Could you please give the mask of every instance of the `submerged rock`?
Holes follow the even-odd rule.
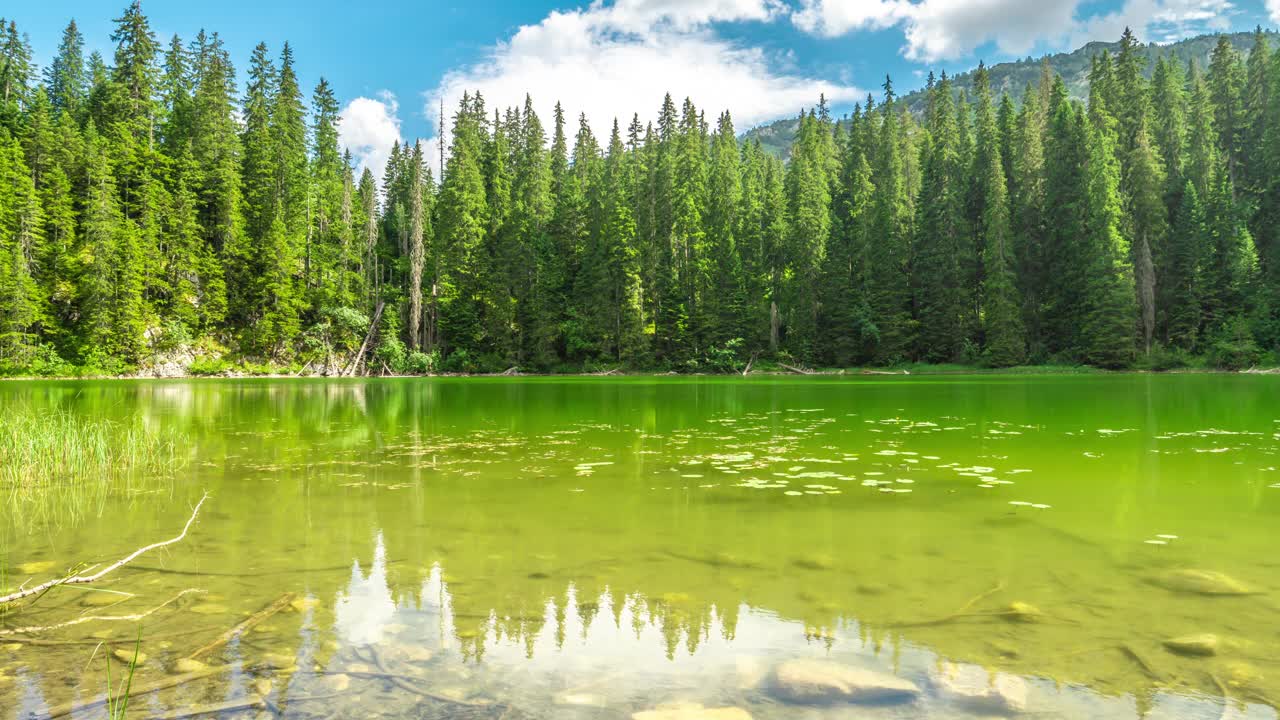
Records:
[[[587,707],[595,707],[602,708],[608,706],[608,701],[606,697],[599,694],[575,692],[563,692],[556,695],[553,699],[554,704],[562,706]]]
[[[146,663],[147,655],[139,651],[135,653],[135,649],[129,649],[121,648],[113,651],[112,655],[122,663],[140,666]]]
[[[278,653],[265,653],[258,664],[258,667],[277,670],[288,670],[296,668],[296,658],[292,656]]]
[[[345,692],[350,688],[351,682],[350,676],[343,674],[335,674],[337,675],[326,676],[322,682],[323,686],[328,690],[335,692]]]
[[[1043,618],[1044,614],[1041,610],[1032,604],[1020,601],[1015,601],[1009,605],[1003,615],[1006,619],[1017,622],[1033,622]]]
[[[933,680],[939,696],[949,703],[975,713],[1011,714],[1025,711],[1027,704],[1028,686],[1025,680],[1017,676],[1003,673],[990,673],[978,665],[964,665],[946,664]]]
[[[209,616],[214,615],[221,615],[230,613],[230,609],[226,605],[217,603],[201,603],[190,608],[191,612],[196,614]]]
[[[1237,596],[1255,594],[1254,590],[1232,577],[1218,571],[1198,569],[1181,569],[1163,573],[1155,579],[1156,584],[1168,590],[1181,593],[1220,596]]]
[[[1164,647],[1171,652],[1179,655],[1205,657],[1216,655],[1221,641],[1217,635],[1205,633],[1205,634],[1191,635],[1168,639],[1163,642]]]
[[[202,671],[208,668],[208,665],[197,660],[185,658],[176,661],[173,667],[174,674],[185,674]]]
[[[752,720],[752,716],[747,711],[737,707],[707,708],[700,704],[694,703],[681,703],[659,706],[655,709],[643,711],[632,714],[632,720]]]
[[[37,575],[49,571],[56,565],[56,561],[33,561],[20,564],[15,567],[18,573],[22,575]]]
[[[770,693],[782,701],[798,704],[832,704],[841,702],[871,703],[905,702],[915,699],[920,693],[919,687],[907,680],[888,674],[822,660],[795,660],[782,663],[775,669],[770,688]]]

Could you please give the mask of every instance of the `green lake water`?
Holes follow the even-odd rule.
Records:
[[[1277,718],[1280,674],[1280,378],[1226,375],[1120,376],[686,379],[674,378],[12,382],[0,384],[0,414],[56,409],[180,432],[182,465],[171,477],[137,477],[106,494],[59,490],[64,509],[13,500],[0,512],[0,585],[44,580],[80,562],[107,563],[178,532],[203,493],[211,495],[185,541],[138,559],[100,584],[122,602],[101,608],[102,593],[60,587],[0,629],[149,611],[185,590],[196,590],[138,622],[89,621],[43,634],[0,634],[0,718],[43,718],[51,707],[97,697],[125,667],[109,655],[143,638],[135,687],[171,678],[176,662],[290,592],[290,605],[201,659],[232,669],[135,699],[129,717],[149,717],[261,694],[266,707],[221,711],[222,718],[621,718],[671,702],[740,709],[754,718],[972,718],[1021,713],[1035,718]],[[920,690],[909,702],[799,704],[778,691],[777,667],[806,657],[897,676]],[[1215,635],[1215,647],[1174,651],[1166,640]],[[689,709],[652,718],[703,718]],[[100,707],[72,717],[103,717]],[[969,678],[967,692],[947,679]]]

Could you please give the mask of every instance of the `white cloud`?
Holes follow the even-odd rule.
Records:
[[[510,39],[495,46],[483,62],[446,74],[438,88],[428,94],[426,115],[435,118],[442,98],[450,115],[464,92],[480,91],[489,109],[522,104],[527,93],[534,99],[536,110],[550,133],[554,103],[562,101],[573,134],[579,113],[586,113],[603,145],[615,117],[625,127],[635,112],[645,121],[653,119],[665,93],[670,92],[678,104],[687,96],[705,111],[710,122],[725,108],[730,111],[739,130],[812,106],[824,92],[831,101],[849,101],[863,94],[849,85],[795,75],[778,69],[787,59],[757,48],[730,41],[715,33],[717,23],[770,22],[785,15],[788,9],[776,0],[617,0],[608,4],[598,0],[585,9],[553,12],[539,23],[521,27]]]
[[[907,58],[920,61],[958,58],[989,42],[995,42],[1000,51],[1011,54],[1024,54],[1042,40],[1064,41],[1072,28],[1074,15],[1080,0],[912,0],[801,0],[800,8],[793,16],[793,22],[802,30],[827,37],[836,37],[855,31],[902,27],[906,42],[902,51]]]
[[[1270,19],[1274,22],[1280,23],[1280,0],[1266,0],[1266,7],[1270,15]]]
[[[1078,43],[1097,39],[1115,40],[1126,27],[1133,28],[1143,41],[1164,43],[1171,42],[1208,31],[1218,31],[1230,29],[1229,17],[1235,10],[1235,5],[1227,0],[1128,0],[1118,11],[1080,22],[1072,40]]]
[[[902,52],[908,59],[927,62],[962,57],[992,41],[1003,54],[1023,55],[1041,42],[1054,47],[1074,46],[1090,40],[1115,40],[1126,26],[1131,27],[1144,39],[1166,42],[1204,31],[1225,29],[1235,5],[1228,0],[1129,0],[1116,12],[1083,18],[1077,16],[1083,0],[802,0],[791,21],[803,31],[826,37],[838,37],[852,32],[900,27],[906,37]],[[1266,0],[1279,9],[1280,0]]]
[[[380,181],[392,147],[397,142],[402,142],[397,98],[391,93],[384,91],[378,94],[378,98],[358,97],[350,101],[340,114],[339,134],[341,144],[350,150],[357,162],[357,175],[366,167],[371,170],[376,178]]]

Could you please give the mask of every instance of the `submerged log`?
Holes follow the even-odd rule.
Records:
[[[207,668],[200,671],[167,677],[147,684],[134,685],[129,689],[128,697],[132,698],[171,688],[197,680],[217,675],[230,670],[229,666]],[[124,698],[105,694],[86,701],[75,701],[52,707],[41,717],[51,720],[98,707]]]
[[[238,635],[247,631],[272,616],[282,611],[292,603],[296,597],[295,593],[289,592],[284,594],[273,602],[228,630],[214,640],[190,654],[186,659],[196,660],[222,647]]]

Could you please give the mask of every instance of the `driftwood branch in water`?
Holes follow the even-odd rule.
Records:
[[[816,373],[812,370],[780,363],[778,363],[779,367],[796,374],[807,375],[812,375]]]
[[[53,580],[0,597],[1,606],[41,594],[57,586],[83,584],[91,583],[124,566],[140,556],[150,551],[180,542],[186,537],[188,531],[196,519],[203,503],[209,498],[207,492],[196,505],[181,533],[176,537],[144,547],[122,559],[93,574],[78,574]]]
[[[252,628],[263,621],[281,611],[292,603],[296,596],[293,592],[284,594],[272,603],[222,634],[214,640],[190,654],[187,659],[196,660],[223,646],[236,636]]]
[[[145,645],[150,642],[177,637],[182,637],[209,632],[212,628],[204,627],[157,634],[150,634],[140,639],[133,637],[125,637],[101,639],[77,639],[57,640],[19,636],[6,637],[4,641],[27,645],[44,647],[102,645],[108,646],[139,643]]]
[[[136,684],[131,687],[128,693],[128,697],[132,698],[171,688],[228,671],[230,666],[204,668],[194,672],[167,677],[148,684]],[[116,700],[124,699],[104,694],[90,700],[70,702],[50,708],[42,717],[50,720],[104,705]]]
[[[759,352],[753,353],[746,366],[742,374],[744,377],[748,375],[752,369],[755,362],[759,355]]]
[[[178,720],[182,718],[195,717],[206,715],[215,715],[225,712],[248,709],[263,709],[265,705],[264,699],[257,695],[250,695],[240,699],[219,702],[196,706],[191,706],[166,713],[145,716],[150,720]]]
[[[91,622],[134,621],[143,619],[176,602],[189,594],[205,592],[203,590],[193,589],[186,589],[162,604],[144,612],[121,616],[82,616],[73,620],[48,626],[41,626],[23,627],[8,629],[0,629],[0,637],[12,635],[26,635],[55,630]]]

